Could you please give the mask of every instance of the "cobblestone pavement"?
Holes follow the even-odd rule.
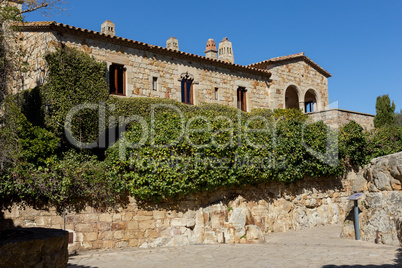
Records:
[[[297,231],[291,231],[283,233],[273,233],[266,236],[266,243],[250,245],[242,244],[198,245],[170,248],[140,249],[136,248],[110,251],[88,251],[75,256],[70,256],[69,267],[85,268],[106,267],[118,268],[123,267],[253,267],[318,267],[322,268],[345,267],[353,268],[390,267],[402,267],[402,249],[394,246],[379,245],[372,243],[360,241],[342,239],[338,238],[341,231],[341,226],[329,226]]]

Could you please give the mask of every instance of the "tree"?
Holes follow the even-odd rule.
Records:
[[[27,67],[24,61],[24,50],[18,46],[18,42],[22,40],[14,33],[13,28],[9,26],[13,23],[22,22],[25,14],[36,11],[40,11],[44,16],[48,16],[66,11],[63,7],[66,2],[63,0],[0,0],[0,104],[4,101],[6,96],[10,93],[10,89],[7,88],[9,85],[8,81],[12,80],[17,81],[20,77],[14,75],[20,73]]]
[[[67,3],[63,0],[0,0],[1,6],[3,7],[10,6],[19,8],[22,14],[27,13],[33,12],[39,10],[44,16],[48,16],[52,14],[56,11],[57,12],[66,11],[64,10],[63,5]]]
[[[402,109],[398,112],[400,113],[396,113],[395,116],[395,123],[400,126],[402,126]]]
[[[376,102],[376,115],[374,119],[374,125],[376,129],[385,125],[391,125],[395,123],[395,105],[393,101],[392,100],[392,105],[390,99],[388,95],[381,95],[383,96],[378,96]]]

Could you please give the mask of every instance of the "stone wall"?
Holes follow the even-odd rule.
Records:
[[[180,79],[182,74],[187,73],[194,77],[193,90],[194,105],[204,102],[217,103],[237,107],[237,87],[244,87],[247,91],[247,110],[250,111],[254,108],[268,108],[269,95],[267,86],[269,75],[261,71],[251,72],[246,69],[226,68],[216,64],[212,61],[199,62],[196,58],[192,60],[184,57],[178,52],[160,53],[155,50],[149,50],[136,46],[124,45],[122,41],[118,44],[114,41],[107,38],[91,38],[91,35],[83,36],[68,32],[59,33],[55,31],[37,31],[33,32],[25,31],[20,33],[24,41],[22,45],[27,51],[29,66],[29,72],[24,74],[23,89],[28,89],[44,82],[43,76],[48,72],[43,56],[62,44],[79,49],[91,55],[97,60],[106,62],[109,67],[112,63],[124,65],[126,69],[126,88],[125,97],[153,97],[174,99],[181,102],[181,84]],[[157,78],[157,90],[153,90],[153,77]],[[218,100],[215,99],[215,88],[218,88]]]
[[[353,120],[362,126],[366,130],[370,130],[374,129],[374,115],[344,110],[338,109],[329,109],[331,110],[319,111],[320,112],[307,113],[313,122],[322,121],[328,125],[336,129],[343,125],[344,125]]]
[[[191,244],[240,243],[258,243],[264,241],[264,235],[271,232],[283,232],[289,230],[343,223],[348,202],[346,200],[350,193],[355,173],[351,172],[348,176],[338,177],[307,178],[296,183],[288,185],[280,183],[267,183],[252,187],[246,187],[240,190],[223,190],[212,193],[204,193],[181,201],[156,204],[141,204],[132,199],[126,207],[108,211],[88,207],[80,213],[68,212],[66,218],[66,229],[74,233],[74,242],[70,247],[70,252],[77,250],[134,247],[178,246]],[[3,215],[0,219],[0,227],[8,227],[12,225],[23,227],[40,227],[63,228],[63,218],[53,207],[46,211],[16,205],[10,210],[4,210]]]
[[[13,87],[15,93],[22,90],[31,89],[44,83],[48,73],[48,69],[46,65],[45,56],[47,53],[55,51],[55,45],[53,33],[44,31],[46,32],[26,32],[19,33],[18,39],[24,40],[23,44],[20,49],[23,55],[27,55],[25,59],[24,59],[28,64],[26,68],[26,72],[19,73],[19,76],[14,79],[12,87]]]
[[[126,69],[126,88],[125,97],[150,97],[169,98],[181,101],[181,85],[180,78],[182,74],[187,73],[194,77],[194,105],[204,102],[211,103],[217,103],[237,107],[237,89],[243,86],[246,90],[247,111],[256,108],[284,108],[286,87],[293,85],[298,88],[300,102],[304,102],[304,97],[308,89],[312,89],[316,94],[320,109],[328,106],[328,87],[327,78],[302,60],[294,60],[287,63],[280,63],[267,67],[272,73],[270,79],[265,70],[250,71],[249,67],[227,65],[195,55],[189,56],[179,51],[169,51],[153,46],[148,47],[125,40],[117,41],[116,39],[100,35],[92,32],[58,26],[45,26],[21,31],[22,45],[26,50],[27,60],[29,64],[29,71],[25,73],[21,82],[23,86],[19,89],[29,89],[43,83],[46,76],[47,69],[43,57],[47,53],[53,50],[53,48],[62,44],[75,47],[95,57],[97,60],[107,62],[109,67],[111,63],[124,65]],[[154,76],[157,80],[157,90],[152,90]],[[215,99],[215,88],[218,88],[218,100]],[[60,27],[60,32],[54,29]]]
[[[401,229],[402,207],[402,152],[375,159],[360,172],[359,172],[352,188],[352,192],[363,192],[364,196],[359,201],[359,210],[360,234],[362,240],[393,245],[402,245]],[[347,216],[344,225],[342,235],[344,237],[351,238],[355,237],[352,202],[349,204]]]

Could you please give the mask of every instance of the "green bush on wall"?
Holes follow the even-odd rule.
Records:
[[[372,158],[402,150],[402,126],[391,125],[368,133],[355,122],[350,122],[337,131],[331,129],[321,121],[310,125],[307,117],[296,109],[284,110],[255,109],[249,114],[227,106],[215,104],[187,105],[176,101],[156,98],[121,98],[108,96],[106,80],[106,64],[98,62],[84,53],[65,47],[46,57],[50,71],[48,83],[43,87],[24,92],[8,99],[4,126],[0,128],[0,142],[3,142],[4,152],[0,157],[1,164],[0,177],[0,201],[19,200],[69,206],[88,204],[94,206],[113,204],[120,201],[128,194],[139,200],[158,200],[183,197],[193,193],[213,190],[224,187],[240,187],[271,181],[291,183],[307,176],[318,177],[343,174],[347,166],[362,166]],[[136,116],[128,126],[124,135],[104,152],[104,156],[98,151],[80,150],[67,143],[63,131],[65,116],[71,108],[79,104],[104,102],[107,109],[105,120],[100,122],[108,128],[109,138],[117,133],[119,119]],[[98,139],[98,111],[83,110],[73,121],[73,134],[84,142],[91,142]],[[51,103],[51,112],[46,114],[44,105]],[[182,136],[180,140],[170,146],[164,146]],[[150,132],[144,140],[144,126]],[[141,143],[140,147],[132,147],[137,143]],[[152,118],[152,106],[155,112]]]

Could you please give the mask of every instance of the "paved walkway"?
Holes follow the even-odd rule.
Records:
[[[340,239],[341,226],[330,226],[298,231],[291,231],[284,233],[275,233],[267,235],[267,242],[263,244],[249,245],[240,244],[230,245],[225,244],[215,245],[199,245],[171,248],[141,249],[129,249],[109,251],[91,251],[70,257],[69,267],[86,268],[96,268],[111,267],[115,268],[126,267],[228,267],[283,267],[287,268],[298,267],[330,268],[335,267],[363,268],[380,267],[402,267],[402,248],[392,246],[378,245],[373,243],[351,240]]]

